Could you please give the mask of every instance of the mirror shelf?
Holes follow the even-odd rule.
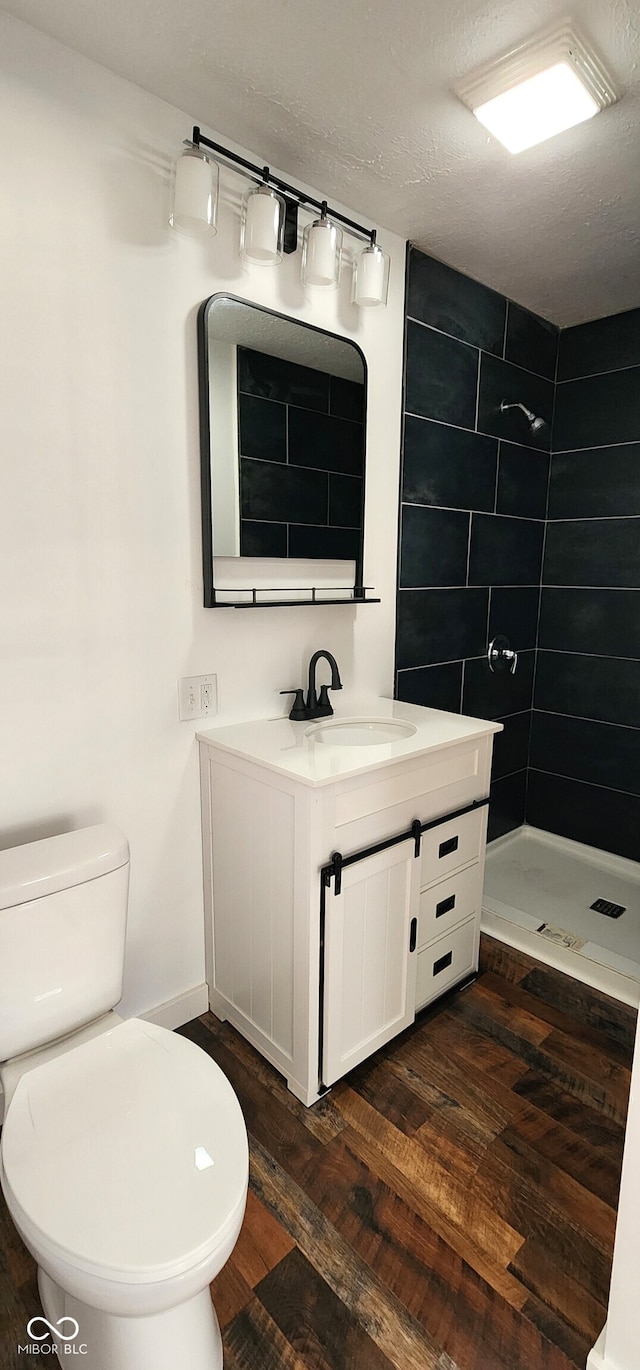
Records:
[[[372,587],[364,587],[357,589],[351,586],[345,587],[306,587],[293,587],[288,593],[295,594],[297,598],[286,598],[282,590],[268,587],[253,587],[244,591],[214,590],[214,603],[209,607],[224,608],[293,607],[300,605],[321,607],[340,604],[357,605],[377,603],[381,602],[379,598],[374,597]],[[244,594],[247,598],[223,598],[225,596],[240,593]],[[260,598],[268,595],[282,594],[283,598]]]

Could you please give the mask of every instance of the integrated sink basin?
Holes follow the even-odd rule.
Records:
[[[342,747],[357,747],[383,745],[403,740],[415,734],[418,728],[412,723],[401,720],[374,718],[359,718],[341,719],[329,718],[321,720],[304,731],[306,735],[311,741]]]

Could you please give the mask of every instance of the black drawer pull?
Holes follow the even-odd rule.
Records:
[[[440,844],[438,853],[439,859],[454,852],[458,849],[459,842],[459,838],[457,835]]]
[[[456,900],[456,896],[454,894],[436,904],[435,916],[437,919],[455,908]]]
[[[410,933],[409,952],[413,953],[415,950],[417,939],[417,918],[415,917],[411,920],[410,929]]]
[[[435,962],[433,966],[433,976],[435,976],[452,964],[453,953],[450,951]]]

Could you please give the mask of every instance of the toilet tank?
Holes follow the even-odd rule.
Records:
[[[129,844],[121,831],[113,825],[98,825],[0,851],[0,1062],[60,1038],[112,1009],[120,1001],[122,990],[129,867]]]

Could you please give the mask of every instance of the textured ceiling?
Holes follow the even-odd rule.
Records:
[[[311,183],[358,214],[411,239],[417,245],[563,326],[640,305],[640,0],[574,0],[566,7],[551,0],[286,0],[136,0],[11,0],[6,10],[189,113],[190,118],[247,147],[290,177]],[[514,158],[493,141],[456,98],[451,89],[468,72],[569,13],[601,53],[624,97],[617,105],[583,125]]]

